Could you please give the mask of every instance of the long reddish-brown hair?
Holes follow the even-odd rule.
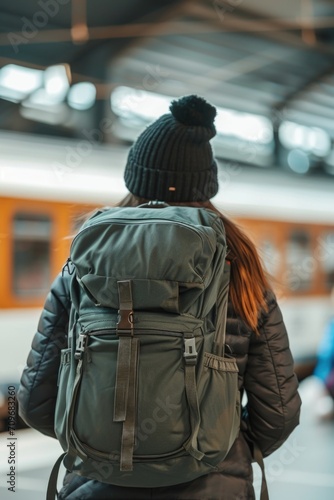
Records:
[[[239,226],[223,214],[209,201],[205,202],[169,203],[171,205],[183,205],[197,207],[202,207],[210,209],[217,213],[223,221],[226,233],[227,245],[229,250],[227,258],[231,263],[231,274],[229,294],[232,306],[236,314],[242,318],[248,326],[256,332],[260,313],[267,309],[265,298],[265,292],[271,289],[268,276],[262,265],[259,255],[255,246],[251,240]],[[149,202],[146,199],[137,197],[130,193],[118,203],[117,206],[136,206]]]

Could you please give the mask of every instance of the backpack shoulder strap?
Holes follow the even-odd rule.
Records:
[[[254,459],[258,464],[261,470],[262,476],[261,489],[260,496],[260,500],[269,500],[269,497],[267,485],[265,473],[265,468],[263,459],[262,454],[260,450],[256,444],[254,443],[253,449]]]
[[[223,281],[222,285],[220,289],[217,301],[217,315],[218,315],[216,331],[213,348],[213,353],[218,356],[224,357],[225,351],[226,324],[227,316],[228,301],[228,297],[230,278],[230,262],[226,260],[224,266]]]
[[[58,497],[57,487],[57,483],[59,471],[60,466],[66,453],[64,453],[60,455],[60,456],[57,460],[52,469],[49,480],[47,490],[46,496],[46,500],[56,500],[54,499]]]

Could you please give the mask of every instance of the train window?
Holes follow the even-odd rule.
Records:
[[[300,229],[295,229],[290,234],[288,238],[286,250],[287,250],[287,284],[292,291],[304,291],[310,289],[315,268],[314,266],[312,254],[311,239],[310,235],[306,230]]]
[[[325,285],[328,290],[331,290],[334,286],[334,231],[323,233],[318,240],[318,245],[319,255],[318,257],[322,266],[322,268],[325,274]]]
[[[50,284],[50,249],[51,227],[51,221],[49,216],[23,213],[18,213],[14,216],[13,225],[13,290],[16,296],[30,298],[38,296],[46,292]]]

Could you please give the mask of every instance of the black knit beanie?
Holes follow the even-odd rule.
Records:
[[[216,109],[202,98],[194,95],[190,95],[172,102],[169,109],[171,113],[163,115],[143,131],[131,148],[128,157],[124,175],[125,183],[129,191],[136,196],[151,200],[159,200],[169,202],[180,202],[207,201],[218,192],[217,165],[209,142],[215,135],[214,119],[216,115]]]

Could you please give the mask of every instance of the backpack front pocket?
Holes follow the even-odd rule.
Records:
[[[140,339],[138,373],[136,387],[136,400],[134,460],[180,453],[184,443],[191,433],[185,390],[183,351],[184,347],[183,334],[174,332],[141,331],[138,337]],[[114,333],[96,332],[90,334],[87,346],[83,355],[83,359],[81,379],[76,398],[73,426],[75,437],[79,440],[87,454],[92,454],[93,449],[97,452],[100,459],[118,460],[122,437],[123,423],[115,420],[116,371],[119,348],[119,337]]]

